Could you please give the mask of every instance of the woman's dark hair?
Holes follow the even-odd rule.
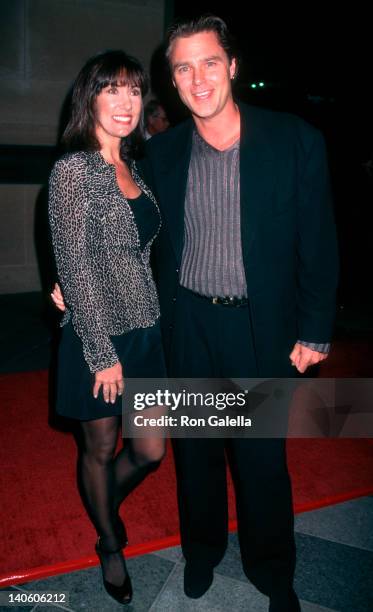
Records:
[[[210,14],[206,14],[196,18],[182,18],[174,22],[170,27],[167,33],[166,40],[166,55],[171,69],[170,58],[173,43],[177,38],[184,37],[188,37],[195,34],[203,32],[214,32],[217,36],[219,43],[226,53],[230,63],[234,57],[238,63],[239,55],[237,45],[233,36],[230,32],[224,20],[217,16]]]
[[[93,57],[88,60],[79,73],[73,86],[71,104],[71,116],[62,136],[62,143],[69,151],[86,150],[98,150],[100,145],[95,135],[95,123],[96,119],[95,102],[97,95],[105,88],[109,86],[118,86],[128,84],[140,88],[143,97],[146,93],[148,88],[148,81],[146,73],[138,60],[121,50],[109,50]],[[121,157],[125,160],[135,159],[141,155],[144,140],[143,135],[143,117],[141,117],[139,124],[133,132],[127,137],[122,139],[121,146]]]

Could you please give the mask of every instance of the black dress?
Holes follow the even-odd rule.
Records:
[[[93,396],[94,374],[91,373],[83,355],[82,343],[70,322],[62,328],[62,335],[59,349],[56,410],[59,415],[80,420],[89,420],[122,414],[122,398],[118,397],[114,404],[104,402],[101,389],[97,400]],[[123,368],[123,378],[165,378],[166,374],[159,319],[153,326],[145,328],[139,328],[111,338]],[[135,199],[128,199],[138,229],[141,251],[156,233],[159,223],[159,218],[157,210],[149,198],[142,192],[140,196]]]

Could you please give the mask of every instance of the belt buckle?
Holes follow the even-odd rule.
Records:
[[[219,302],[218,303],[219,298],[216,296],[212,298],[212,303],[214,304],[218,304]]]

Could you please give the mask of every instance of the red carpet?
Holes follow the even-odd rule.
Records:
[[[0,586],[74,569],[98,563],[93,551],[95,534],[83,510],[75,484],[75,443],[71,435],[54,429],[48,425],[47,371],[0,376],[0,393],[2,408],[0,412],[1,442],[1,502],[0,518],[1,540],[0,563]],[[373,444],[368,440],[304,440],[288,440],[289,465],[292,476],[296,512],[304,511],[367,494],[373,494]],[[130,537],[129,556],[176,544],[178,540],[178,525],[172,452],[168,452],[167,457],[158,471],[150,476],[128,499],[123,513]],[[230,507],[231,529],[235,525],[233,494],[230,483]]]

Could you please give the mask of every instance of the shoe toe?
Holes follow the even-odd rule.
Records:
[[[212,584],[214,576],[213,571],[213,567],[208,566],[194,565],[186,563],[184,571],[184,593],[190,598],[196,599],[203,596]]]

